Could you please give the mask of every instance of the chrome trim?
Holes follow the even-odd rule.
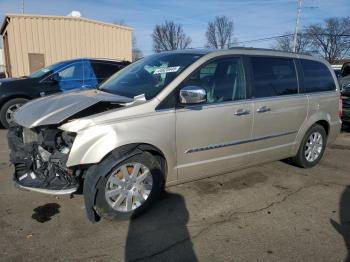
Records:
[[[181,104],[196,104],[203,103],[207,101],[207,97],[206,90],[200,87],[194,86],[187,86],[183,88],[180,91],[179,95]]]
[[[199,147],[185,150],[184,154],[199,152],[215,149],[226,147],[230,146],[243,144],[252,142],[256,142],[262,140],[269,139],[282,136],[293,134],[297,133],[299,131],[290,131],[292,132],[287,132],[274,134],[272,135],[266,136],[250,139],[243,140],[237,141],[232,141],[224,143],[211,145],[203,147]]]

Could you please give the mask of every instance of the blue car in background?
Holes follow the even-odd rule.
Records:
[[[8,78],[0,79],[0,122],[3,127],[7,128],[13,120],[13,112],[29,100],[40,97],[60,92],[65,92],[78,89],[89,88],[96,88],[99,84],[124,67],[131,63],[127,61],[121,61],[102,59],[94,59],[82,58],[80,59],[75,59],[59,62],[39,70],[26,77],[16,78]]]

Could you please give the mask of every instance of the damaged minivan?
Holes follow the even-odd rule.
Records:
[[[127,218],[141,214],[158,198],[165,186],[230,172],[236,169],[270,161],[290,158],[298,166],[308,168],[317,164],[321,159],[327,144],[334,141],[340,130],[340,98],[337,80],[328,63],[318,58],[291,53],[245,48],[236,48],[222,51],[191,50],[166,52],[152,55],[135,62],[114,75],[95,90],[79,91],[45,97],[25,104],[14,115],[15,123],[8,132],[10,159],[14,166],[14,181],[17,186],[28,190],[51,194],[72,194],[78,190],[83,192],[87,215],[91,221],[97,221],[101,216],[108,219]]]

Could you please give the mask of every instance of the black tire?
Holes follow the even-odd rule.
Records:
[[[298,152],[296,156],[292,158],[292,162],[298,166],[304,168],[310,168],[316,165],[321,159],[324,153],[327,141],[327,137],[325,129],[320,125],[319,124],[315,124],[307,131],[300,145]],[[312,162],[308,161],[305,155],[306,145],[308,140],[312,133],[313,134],[314,133],[317,132],[321,134],[323,143],[322,144],[322,148],[320,153],[318,157],[313,161]]]
[[[144,152],[141,154],[135,155],[124,161],[117,164],[113,163],[107,159],[100,164],[110,163],[108,169],[110,174],[103,174],[103,178],[99,181],[96,187],[97,191],[96,199],[94,208],[97,214],[102,217],[109,220],[126,219],[133,218],[141,214],[147,210],[153,203],[157,201],[163,188],[164,182],[164,172],[161,167],[162,167],[160,161],[163,161],[158,157],[154,156],[148,152]],[[134,162],[140,163],[149,169],[153,180],[153,185],[150,193],[148,197],[144,203],[140,206],[133,210],[128,212],[123,210],[123,212],[113,209],[107,201],[105,195],[105,190],[108,179],[112,175],[114,170],[123,165],[129,163],[136,163]]]
[[[15,98],[6,102],[2,107],[0,111],[0,121],[2,126],[7,129],[9,126],[9,124],[6,118],[6,113],[9,108],[14,105],[18,104],[22,105],[26,103],[28,100],[29,99],[21,98]]]

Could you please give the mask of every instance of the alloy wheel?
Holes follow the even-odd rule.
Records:
[[[314,162],[320,155],[322,151],[323,147],[323,140],[322,135],[318,132],[313,132],[309,137],[305,146],[305,152],[304,150],[306,160],[310,162]]]
[[[14,120],[13,119],[13,115],[16,110],[22,106],[22,104],[21,104],[17,103],[19,104],[14,104],[9,107],[6,112],[6,119],[7,123],[11,124]]]
[[[144,164],[132,162],[134,163],[130,163],[124,164],[113,171],[112,172],[107,181],[105,189],[105,197],[107,201],[111,208],[120,212],[129,212],[134,210],[143,204],[148,198],[152,190],[153,184],[153,179],[150,171]]]

